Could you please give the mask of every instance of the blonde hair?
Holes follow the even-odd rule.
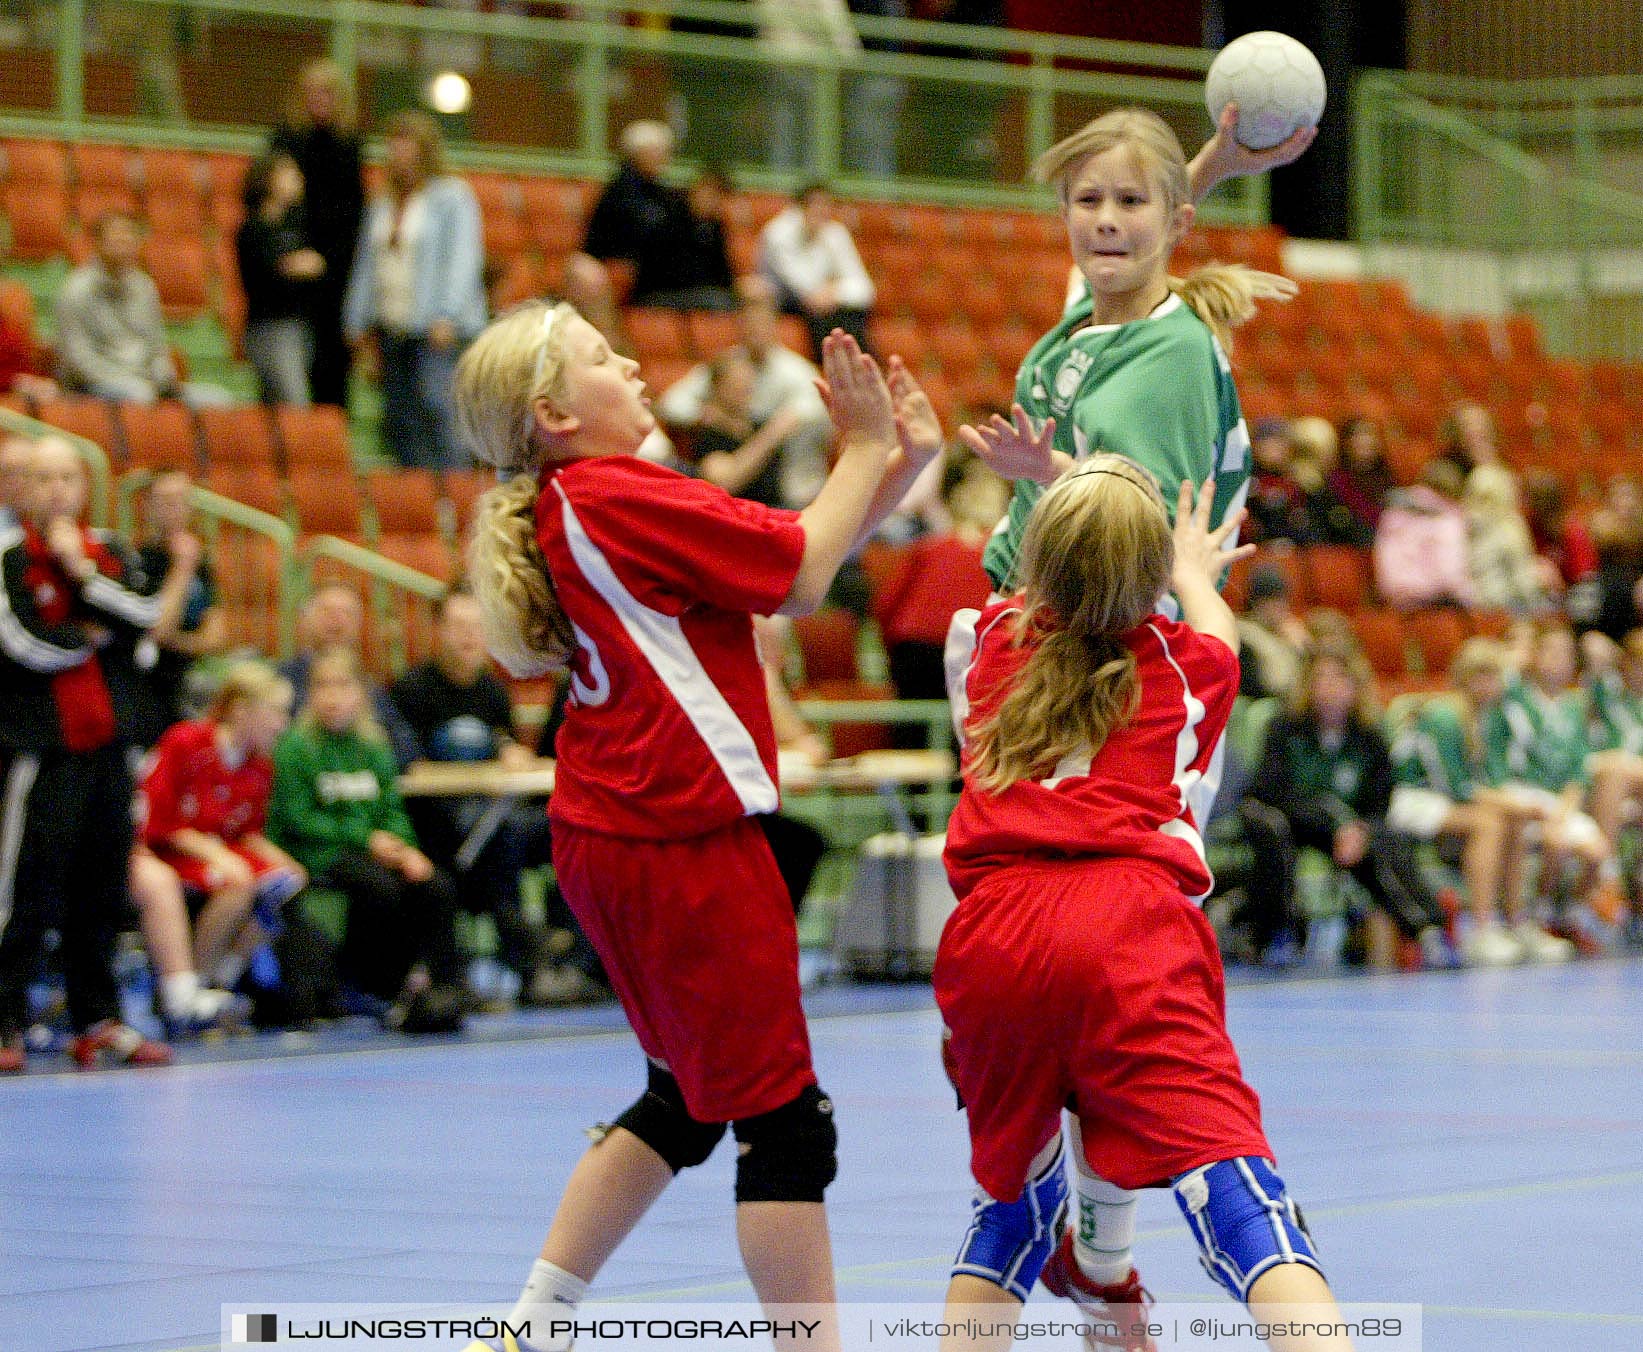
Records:
[[[339,674],[359,686],[362,694],[360,712],[348,731],[362,740],[385,744],[390,740],[372,711],[362,664],[358,655],[347,647],[333,646],[316,653],[310,662],[308,691],[298,723],[303,730],[310,733],[320,730],[321,726],[312,705],[313,689],[323,674],[332,675]]]
[[[1055,484],[1036,505],[1026,527],[1019,567],[1025,603],[1013,629],[1017,645],[1041,637],[1007,697],[970,731],[972,779],[981,789],[999,793],[1019,780],[1046,777],[1065,756],[1083,751],[1093,757],[1112,732],[1133,716],[1140,694],[1135,657],[1118,639],[1152,613],[1167,585],[1173,563],[1173,537],[1163,498],[1153,477],[1137,463],[1118,455],[1096,454]]]
[[[1476,514],[1490,519],[1521,518],[1520,498],[1516,476],[1505,466],[1485,464],[1474,468],[1466,477],[1464,491],[1464,504]]]
[[[266,664],[255,660],[243,660],[230,665],[208,709],[208,717],[213,721],[223,721],[234,708],[248,705],[279,702],[288,706],[293,696],[292,683]]]
[[[477,458],[510,478],[480,498],[468,551],[468,577],[481,609],[489,650],[515,676],[543,675],[564,669],[575,647],[574,634],[561,606],[536,536],[535,507],[540,490],[536,475],[543,457],[535,435],[534,412],[537,399],[553,397],[561,388],[566,356],[563,339],[567,321],[577,314],[570,305],[527,302],[493,321],[465,351],[456,368],[453,395],[457,427]]]
[[[1479,710],[1467,689],[1468,683],[1478,675],[1491,674],[1504,679],[1509,668],[1509,656],[1505,643],[1483,636],[1475,636],[1463,642],[1452,660],[1449,670],[1449,678],[1453,698],[1459,711],[1469,753],[1475,758],[1481,757],[1485,749],[1483,732]]]
[[[1336,466],[1339,453],[1339,438],[1334,426],[1326,419],[1316,416],[1306,416],[1294,420],[1289,426],[1289,439],[1292,452],[1292,473],[1308,488],[1314,490],[1322,486],[1328,475]]]
[[[1089,158],[1123,146],[1153,179],[1162,197],[1167,219],[1172,222],[1179,207],[1191,203],[1186,158],[1177,135],[1161,117],[1150,111],[1134,107],[1116,109],[1098,117],[1045,151],[1032,166],[1032,178],[1055,187],[1062,209],[1066,209],[1071,178]],[[1254,316],[1256,299],[1288,299],[1293,290],[1287,279],[1240,265],[1204,264],[1184,278],[1166,277],[1168,285],[1212,331],[1224,349],[1231,350],[1233,330]]]
[[[315,125],[307,108],[306,93],[311,86],[320,85],[328,87],[336,101],[337,109],[335,124],[339,131],[351,134],[357,127],[357,108],[353,84],[343,67],[327,56],[310,61],[302,68],[293,87],[287,107],[287,121],[291,126],[305,129]]]

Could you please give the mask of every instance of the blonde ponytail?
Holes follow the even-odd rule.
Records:
[[[1070,755],[1094,757],[1109,736],[1133,716],[1140,693],[1136,660],[1120,639],[1153,612],[1169,580],[1173,557],[1172,533],[1155,478],[1128,458],[1097,452],[1056,483],[1035,506],[1024,534],[1020,566],[1025,604],[1013,630],[1016,644],[1040,640],[999,707],[968,730],[970,779],[984,791],[1001,792],[1019,780],[1047,778]]]
[[[1224,350],[1231,352],[1233,330],[1255,316],[1257,299],[1289,300],[1296,292],[1296,284],[1288,278],[1252,269],[1244,265],[1211,263],[1197,268],[1185,278],[1169,277],[1169,288],[1182,299],[1212,331]]]
[[[562,609],[537,538],[535,516],[539,488],[535,475],[522,475],[487,491],[478,503],[468,557],[469,580],[481,609],[489,652],[515,677],[534,677],[564,670],[575,647],[574,633]]]

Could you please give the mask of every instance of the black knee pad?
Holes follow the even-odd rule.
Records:
[[[650,1065],[645,1093],[617,1119],[615,1125],[627,1130],[656,1152],[676,1174],[685,1168],[698,1166],[707,1160],[726,1130],[726,1123],[701,1123],[689,1115],[678,1082],[669,1071],[655,1065]]]
[[[825,1188],[836,1175],[837,1133],[833,1118],[833,1103],[814,1083],[786,1105],[760,1116],[735,1121],[734,1129],[739,1145],[736,1190],[736,1202],[822,1202]]]

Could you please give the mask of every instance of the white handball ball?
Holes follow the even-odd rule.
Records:
[[[1218,122],[1225,105],[1234,101],[1239,107],[1237,138],[1247,148],[1260,150],[1275,146],[1299,129],[1316,125],[1326,104],[1326,82],[1320,62],[1304,44],[1282,33],[1261,30],[1236,38],[1218,54],[1207,72],[1205,86],[1205,106],[1212,120]]]

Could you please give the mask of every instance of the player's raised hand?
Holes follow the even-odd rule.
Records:
[[[1199,202],[1216,186],[1226,179],[1263,173],[1288,164],[1299,158],[1314,141],[1317,134],[1316,126],[1299,128],[1283,141],[1267,149],[1255,150],[1241,144],[1236,136],[1239,112],[1237,102],[1229,102],[1222,111],[1215,133],[1188,165],[1189,189],[1193,202]]]
[[[943,435],[940,421],[926,393],[898,355],[889,357],[888,384],[895,411],[897,429],[903,453],[907,459],[923,465],[943,450]]]
[[[894,448],[898,443],[896,416],[890,391],[876,360],[862,352],[855,339],[836,328],[824,341],[822,354],[824,381],[817,383],[841,438],[871,440]]]
[[[1053,440],[1056,424],[1052,417],[1035,431],[1029,416],[1019,404],[1014,404],[1009,422],[997,414],[979,427],[966,424],[959,428],[959,438],[991,469],[1007,480],[1029,479],[1047,486],[1070,466],[1070,457],[1053,449]]]
[[[1173,531],[1175,555],[1172,578],[1177,586],[1189,581],[1207,581],[1213,587],[1226,565],[1255,553],[1255,544],[1247,543],[1232,549],[1226,544],[1242,523],[1244,512],[1233,513],[1219,528],[1211,530],[1209,523],[1216,485],[1211,478],[1194,494],[1194,486],[1190,480],[1183,481],[1180,487]]]

